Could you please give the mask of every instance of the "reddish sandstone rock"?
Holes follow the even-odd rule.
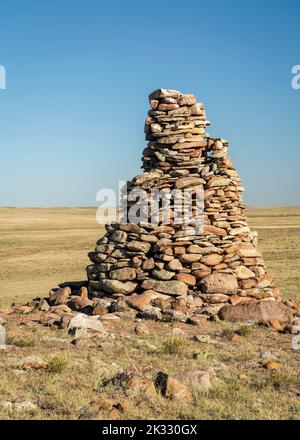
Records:
[[[155,262],[153,258],[152,257],[147,259],[146,259],[143,264],[143,269],[145,270],[149,270],[154,269],[155,265]]]
[[[174,258],[168,262],[167,267],[170,270],[176,271],[182,269],[182,265],[179,259]]]
[[[255,273],[249,269],[245,266],[238,266],[235,270],[236,275],[238,279],[239,280],[243,280],[256,277],[255,276]]]
[[[207,303],[214,304],[224,303],[229,301],[230,296],[223,294],[219,293],[214,294],[210,293],[211,294],[201,294],[200,297],[203,301]]]
[[[89,300],[87,297],[83,297],[75,296],[69,301],[68,302],[68,306],[73,310],[79,311],[88,307],[92,308],[93,306],[93,301]]]
[[[144,311],[148,308],[154,304],[152,304],[155,300],[159,299],[162,301],[166,301],[170,298],[169,297],[153,290],[147,290],[140,294],[134,294],[127,297],[126,298],[126,303],[135,309],[139,311]]]
[[[150,250],[151,246],[151,244],[145,242],[141,242],[136,240],[127,243],[126,246],[128,250],[136,252],[141,252],[146,254]]]
[[[153,381],[134,372],[130,371],[125,371],[118,374],[112,381],[113,384],[121,387],[127,395],[140,397],[144,396],[153,397],[157,396],[156,390]]]
[[[81,286],[83,287],[80,287],[79,292],[79,296],[82,298],[88,298],[88,290],[85,286]]]
[[[217,235],[226,236],[227,234],[226,230],[210,225],[204,225],[203,228],[203,233],[206,234],[212,234]]]
[[[197,254],[181,254],[179,258],[181,262],[181,263],[185,264],[189,264],[200,261],[201,257],[201,255]]]
[[[248,321],[266,321],[277,320],[281,323],[287,323],[291,322],[293,314],[292,315],[292,310],[281,302],[277,301],[270,302],[252,302],[247,304],[226,306],[222,308],[219,312],[219,317],[224,320],[231,321],[239,321],[243,322]]]
[[[217,254],[212,254],[204,256],[200,259],[201,263],[207,266],[213,266],[217,265],[221,262],[223,258],[221,255]]]
[[[58,291],[50,292],[49,300],[50,304],[50,305],[54,305],[65,304],[67,303],[71,295],[71,288],[69,287],[65,287],[57,290]]]
[[[243,304],[248,303],[253,301],[253,299],[248,297],[243,297],[236,295],[230,295],[229,300],[229,301],[232,305]]]
[[[248,278],[250,279],[240,280],[239,281],[239,285],[240,289],[244,290],[245,289],[251,289],[257,286],[257,280],[256,280],[252,278]]]
[[[158,392],[160,392],[163,396],[172,400],[177,400],[183,402],[187,401],[192,401],[192,393],[190,388],[185,384],[173,378],[162,372],[159,372],[155,380],[155,386]]]
[[[238,289],[238,285],[237,280],[235,276],[231,274],[214,272],[201,280],[201,285],[200,283],[201,290],[205,293],[221,293],[230,295],[236,293]]]
[[[179,281],[181,281],[188,285],[188,286],[193,287],[196,285],[196,277],[192,275],[183,273],[180,273],[176,275],[176,279]]]
[[[79,416],[79,420],[105,420],[109,419],[116,420],[121,418],[124,411],[124,401],[122,404],[118,401],[100,395],[98,398],[90,403],[88,408],[84,408]]]
[[[198,186],[196,185],[201,185],[206,182],[203,179],[195,177],[185,177],[187,178],[178,179],[175,184],[175,187],[178,189],[183,189],[187,187]]]

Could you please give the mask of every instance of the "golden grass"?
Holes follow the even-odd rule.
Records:
[[[34,296],[44,295],[49,289],[66,280],[86,279],[85,268],[89,263],[87,253],[92,250],[96,241],[103,233],[103,228],[96,222],[95,209],[87,208],[47,208],[26,209],[0,208],[0,281],[1,285],[0,290],[1,304],[7,304],[13,300],[19,301]]]
[[[208,322],[200,328],[181,323],[176,325],[187,333],[185,349],[174,355],[165,350],[165,342],[169,335],[169,325],[155,322],[147,322],[151,335],[141,339],[158,348],[155,352],[150,351],[147,344],[136,344],[137,339],[133,322],[105,323],[106,328],[117,335],[115,341],[106,341],[88,346],[78,346],[71,344],[72,338],[63,330],[56,333],[37,324],[17,325],[11,322],[7,326],[8,334],[20,340],[24,333],[33,332],[39,342],[35,347],[15,346],[6,353],[0,352],[0,418],[69,419],[78,418],[81,409],[100,396],[111,398],[126,405],[126,412],[121,416],[125,418],[190,419],[300,419],[300,395],[299,352],[291,350],[291,335],[278,333],[274,330],[257,327],[239,342],[231,342],[221,331],[231,325],[233,331],[239,328],[238,324]],[[195,403],[191,404],[183,401],[173,401],[160,397],[148,399],[141,395],[136,398],[125,396],[121,390],[111,385],[101,386],[104,377],[110,377],[110,369],[123,368],[130,368],[134,371],[141,365],[150,367],[144,376],[154,379],[159,370],[171,375],[184,375],[185,371],[203,370],[210,371],[212,387],[208,394],[195,393]],[[10,412],[1,407],[1,400],[17,401],[26,398],[39,408],[34,414]],[[50,366],[49,370],[20,370],[17,360],[25,356],[38,356],[48,361]],[[282,366],[280,370],[273,373],[259,366],[257,361],[260,351],[270,350],[278,359]],[[209,334],[218,344],[200,343],[192,338],[198,332]]]

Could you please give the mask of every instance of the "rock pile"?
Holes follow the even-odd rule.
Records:
[[[207,318],[215,320],[220,318],[232,321],[278,321],[286,324],[292,322],[292,315],[299,309],[289,301],[283,301],[271,275],[267,272],[263,258],[257,247],[257,236],[248,226],[242,196],[244,190],[237,172],[228,156],[228,142],[221,138],[213,138],[205,131],[208,125],[203,104],[197,102],[195,96],[174,90],[159,89],[149,95],[150,108],[145,124],[145,131],[148,144],[143,153],[143,164],[144,172],[128,182],[123,194],[120,220],[106,225],[106,234],[98,240],[94,251],[88,254],[92,263],[87,268],[87,281],[64,283],[51,291],[48,300],[39,298],[28,305],[14,307],[17,312],[27,313],[36,309],[46,312],[43,320],[47,324],[57,321],[57,316],[61,317],[60,327],[67,327],[73,311],[98,316],[101,320],[143,318],[168,321],[179,321],[197,325]],[[132,221],[133,213],[139,221]]]
[[[243,189],[239,176],[227,154],[229,142],[220,138],[211,138],[205,130],[209,122],[206,118],[203,103],[197,103],[195,96],[174,90],[159,89],[149,95],[150,108],[145,124],[146,138],[149,142],[143,153],[143,172],[128,183],[124,199],[127,203],[127,209],[120,222],[106,225],[106,234],[100,238],[94,251],[89,254],[92,264],[86,268],[89,282],[87,305],[92,305],[95,313],[104,313],[115,310],[124,311],[128,306],[136,310],[142,317],[168,320],[176,319],[185,321],[195,315],[215,315],[225,306],[280,301],[280,291],[275,286],[273,278],[266,270],[263,258],[256,245],[256,233],[250,231],[245,214],[245,207],[242,200]],[[127,195],[135,191],[144,191],[147,201],[153,201],[153,190],[160,191],[170,202],[167,208],[157,205],[154,211],[156,223],[147,211],[138,223],[126,222],[126,216],[135,205]],[[172,191],[189,189],[192,196],[201,190],[203,195],[203,211],[193,210],[188,222],[178,223],[174,221],[178,199],[172,198]],[[168,216],[167,221],[163,221],[166,208]]]

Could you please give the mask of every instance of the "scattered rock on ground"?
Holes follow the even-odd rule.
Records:
[[[177,380],[165,373],[159,372],[156,377],[155,382],[155,386],[158,392],[160,392],[163,396],[172,400],[177,400],[181,402],[190,402],[193,400],[192,393],[191,389],[185,384]]]

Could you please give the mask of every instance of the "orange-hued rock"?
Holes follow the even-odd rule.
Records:
[[[201,287],[203,292],[208,293],[213,293],[234,294],[238,291],[238,284],[235,275],[231,274],[214,272],[201,280]]]
[[[223,258],[221,255],[217,254],[209,254],[211,255],[206,255],[202,257],[200,261],[205,265],[208,266],[215,266],[221,263]]]
[[[71,288],[69,287],[63,287],[65,288],[61,288],[55,291],[51,291],[49,297],[49,299],[50,305],[54,305],[65,304],[67,303],[71,295]]]
[[[253,299],[248,297],[243,297],[236,295],[230,295],[229,300],[229,302],[233,305],[241,304],[245,304],[253,301]]]
[[[213,234],[222,236],[226,236],[227,234],[226,230],[222,228],[215,227],[211,225],[204,225],[203,228],[203,233],[206,234]]]
[[[133,294],[127,297],[126,296],[126,301],[130,306],[139,311],[143,311],[147,309],[155,300],[159,299],[163,301],[167,301],[169,298],[168,296],[152,290],[147,290],[140,294]]]
[[[278,320],[277,319],[273,319],[269,321],[270,324],[274,329],[279,331],[282,330],[282,326]]]
[[[221,319],[229,321],[239,321],[243,322],[248,321],[269,321],[275,319],[282,323],[287,323],[291,322],[293,314],[291,309],[279,301],[266,302],[251,302],[247,304],[229,305],[224,307],[219,311],[219,315]]]
[[[281,364],[277,362],[272,361],[267,363],[263,366],[268,370],[276,370],[281,368]]]
[[[191,286],[192,287],[196,285],[196,277],[190,274],[180,273],[176,275],[176,279],[183,282],[189,286]]]

